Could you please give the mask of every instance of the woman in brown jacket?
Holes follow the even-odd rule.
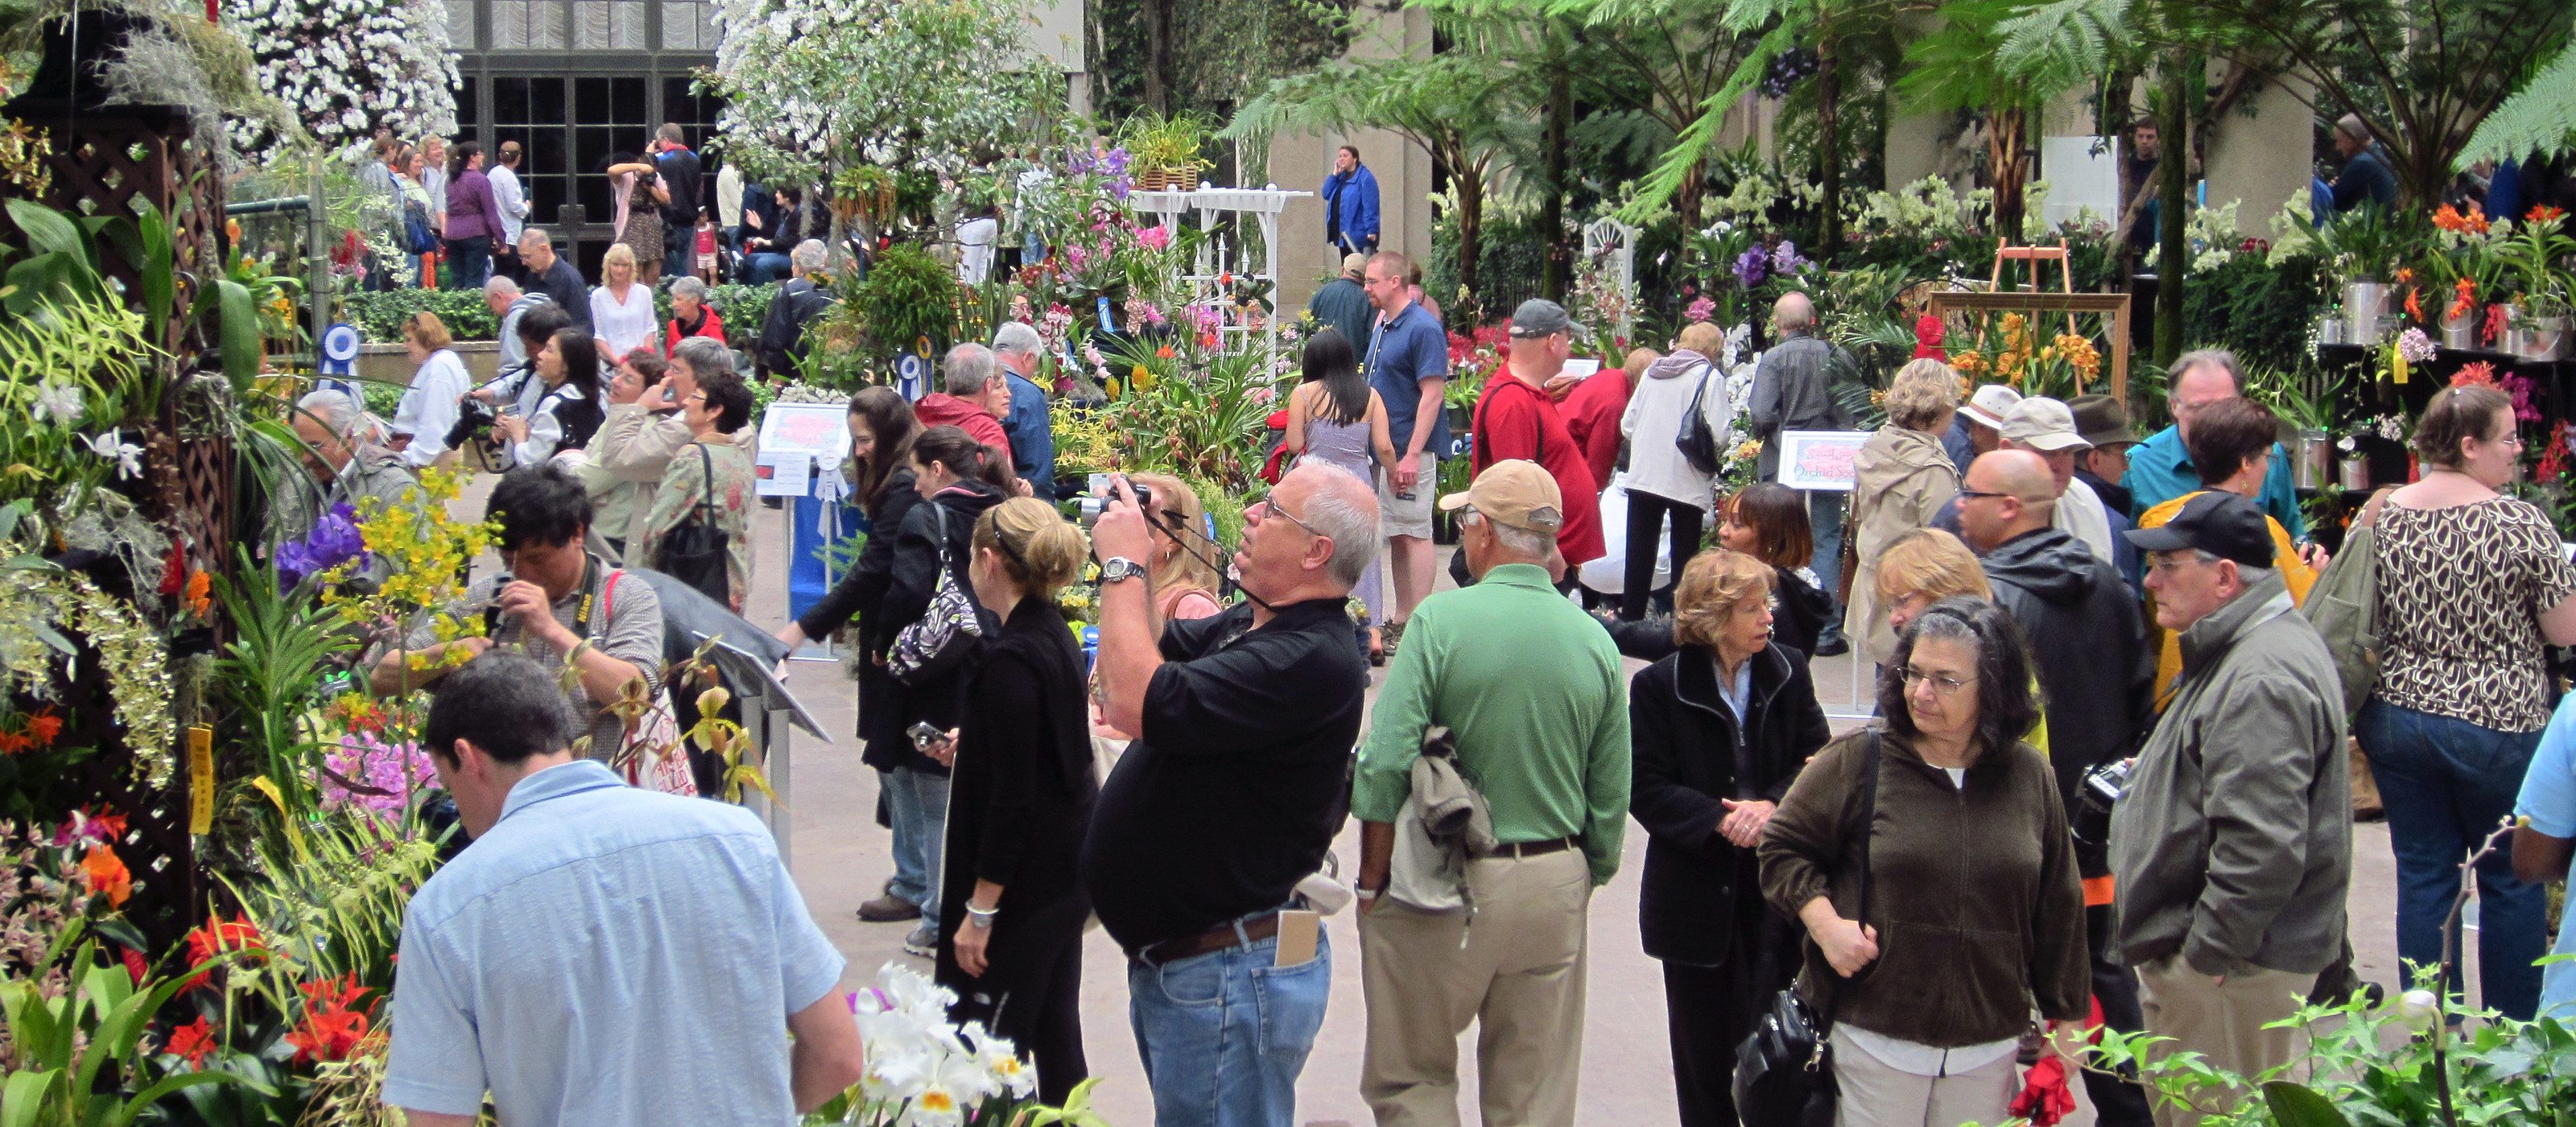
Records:
[[[1829,743],[1798,776],[1768,826],[1759,849],[1764,894],[1776,909],[1800,920],[1813,941],[1797,989],[1832,1020],[1832,1062],[1840,1092],[1838,1127],[1950,1127],[1967,1122],[2001,1122],[2017,1089],[2015,1050],[2034,1007],[2047,1018],[2074,1021],[2088,1014],[2089,976],[2081,887],[2054,775],[2044,757],[2017,738],[2038,715],[2028,660],[2009,617],[1990,604],[1953,598],[1934,604],[1909,623],[1880,679],[1881,725]]]
[[[1959,472],[1940,442],[1957,408],[1959,376],[1944,363],[1927,358],[1910,362],[1893,377],[1883,403],[1889,421],[1854,456],[1855,488],[1852,492],[1855,568],[1844,624],[1845,635],[1857,641],[1859,654],[1881,665],[1888,664],[1897,638],[1889,626],[1873,585],[1865,581],[1877,571],[1877,558],[1895,538],[1928,525],[1931,518],[1958,490]]]

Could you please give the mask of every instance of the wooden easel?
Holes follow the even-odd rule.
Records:
[[[2066,242],[2062,236],[2055,247],[2031,246],[2013,246],[2008,243],[1999,243],[1990,282],[1990,292],[2003,293],[2004,276],[2008,271],[2008,262],[2027,263],[2031,292],[2044,292],[2044,264],[2053,261],[2061,267],[2061,293],[2072,295],[2071,261]],[[2070,312],[2066,318],[2066,332],[2075,332],[2075,318]]]

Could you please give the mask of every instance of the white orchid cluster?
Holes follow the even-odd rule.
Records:
[[[839,170],[863,164],[956,177],[971,166],[969,152],[992,147],[1022,131],[1023,111],[1045,67],[1015,70],[1028,20],[1022,0],[963,0],[934,4],[897,0],[715,0],[711,18],[721,37],[707,85],[727,102],[717,123],[721,151],[763,182],[824,182]]]
[[[224,0],[224,19],[248,42],[260,87],[286,105],[325,150],[336,150],[371,135],[380,125],[407,139],[455,133],[457,125],[454,91],[460,86],[443,0]],[[265,159],[283,139],[255,122],[229,121],[234,144],[255,160]]]
[[[874,986],[855,995],[854,1016],[866,1050],[867,1070],[846,1122],[881,1127],[957,1127],[975,1116],[991,1100],[1025,1101],[1032,1097],[1038,1080],[1033,1066],[1018,1055],[1013,1044],[971,1021],[961,1029],[948,1023],[947,1012],[957,997],[914,970],[890,962],[881,969]]]

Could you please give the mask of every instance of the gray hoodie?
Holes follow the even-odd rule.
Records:
[[[1725,377],[1708,358],[1685,348],[1655,360],[1630,394],[1620,425],[1629,453],[1624,480],[1629,489],[1709,510],[1713,499],[1713,476],[1692,466],[1676,442],[1695,396],[1700,397],[1700,410],[1723,444],[1729,411]]]
[[[2318,972],[2338,958],[2345,936],[2351,838],[2345,713],[2339,676],[2321,636],[2294,609],[2281,576],[2274,572],[2181,633],[2183,670],[2166,711],[2138,758],[2127,794],[2114,810],[2110,848],[2116,895],[2112,956],[2138,967],[2177,950],[2194,971],[2215,976],[2250,967],[2301,974]]]

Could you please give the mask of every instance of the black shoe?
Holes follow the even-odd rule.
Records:
[[[1844,636],[1837,634],[1830,637],[1820,639],[1812,656],[1819,657],[1832,657],[1844,655],[1850,651],[1849,641]]]

